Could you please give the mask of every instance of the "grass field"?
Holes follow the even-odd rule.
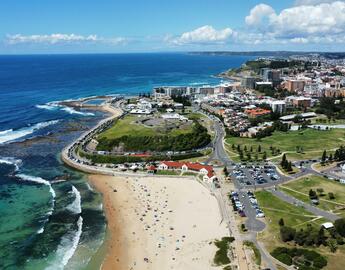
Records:
[[[180,171],[166,170],[158,170],[156,173],[156,175],[180,175],[181,173]]]
[[[293,245],[285,243],[280,240],[278,221],[283,218],[286,225],[298,229],[305,228],[309,224],[319,227],[323,223],[328,221],[322,218],[320,219],[315,219],[312,214],[305,210],[304,208],[289,204],[279,199],[269,192],[265,191],[259,191],[255,193],[259,203],[265,214],[266,218],[267,226],[264,232],[260,233],[259,238],[265,245],[269,252],[273,250],[274,248],[282,246],[290,247],[290,248],[295,246]],[[335,253],[331,253],[327,247],[321,246],[318,248],[310,248],[320,253],[328,258],[328,265],[323,269],[332,270],[337,270],[342,269],[345,264],[345,246],[338,246],[338,251]]]
[[[312,221],[315,217],[313,214],[307,211],[302,207],[293,205],[286,202],[273,195],[273,194],[267,191],[259,191],[255,193],[258,201],[265,214],[267,220],[269,224],[269,230],[275,234],[279,233],[279,226],[278,222],[282,217],[284,219],[285,225],[292,227],[297,227],[302,226],[307,223]],[[315,224],[321,224],[318,220]]]
[[[255,193],[255,194],[259,204],[265,214],[265,218],[267,225],[265,231],[260,234],[260,239],[270,251],[279,246],[290,246],[280,240],[280,231],[279,220],[283,218],[285,225],[297,229],[306,228],[308,223],[309,224],[319,227],[322,223],[326,221],[325,219],[319,219],[311,213],[307,211],[302,207],[293,205],[283,201],[271,193],[267,191],[259,191]]]
[[[108,139],[113,139],[121,137],[127,135],[129,136],[134,135],[147,136],[162,135],[166,134],[164,131],[164,127],[149,127],[135,121],[140,120],[140,117],[132,115],[129,115],[119,120],[111,127],[104,132],[99,135],[100,138],[106,137]],[[192,132],[192,125],[188,125],[190,126],[186,128],[178,128],[174,129],[167,134],[171,135],[177,135]]]
[[[345,207],[345,185],[339,183],[332,180],[328,180],[324,178],[319,176],[312,175],[307,177],[306,177],[281,185],[280,189],[284,192],[298,199],[307,203],[311,202],[310,201],[309,196],[309,190],[312,189],[315,191],[320,188],[324,190],[324,196],[319,196],[320,204],[317,206],[323,209],[329,211],[335,211],[343,216],[345,213],[345,211],[340,209]],[[330,192],[334,193],[335,199],[331,201],[328,196],[329,191]]]
[[[281,156],[276,152],[279,148],[280,153],[287,152],[288,159],[294,160],[316,158],[321,157],[323,150],[330,150],[335,149],[342,145],[345,145],[345,130],[341,129],[334,129],[327,131],[323,131],[311,129],[307,129],[302,131],[274,132],[272,136],[266,137],[260,140],[249,138],[231,137],[226,139],[227,147],[236,157],[236,149],[234,151],[231,147],[234,143],[235,149],[239,144],[243,150],[246,145],[247,149],[253,148],[252,156],[254,155],[260,144],[262,152],[266,151],[268,157],[277,156],[277,160]],[[297,152],[298,148],[302,148],[302,151]],[[276,149],[274,154],[272,148]]]

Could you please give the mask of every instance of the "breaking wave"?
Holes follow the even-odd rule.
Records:
[[[86,116],[93,116],[96,114],[89,112],[84,112],[78,111],[70,107],[63,107],[61,110],[68,112],[70,114],[74,114]]]
[[[85,116],[93,116],[96,114],[89,112],[84,112],[76,110],[74,108],[62,105],[60,105],[58,101],[52,101],[54,102],[49,102],[45,104],[40,104],[36,105],[36,108],[41,109],[43,109],[51,111],[56,110],[58,109],[66,112],[70,114],[73,114]],[[70,100],[65,100],[65,102],[69,101]]]
[[[27,127],[25,127],[15,130],[11,129],[3,131],[0,131],[0,144],[9,143],[7,142],[12,142],[26,136],[31,134],[38,130],[49,126],[55,124],[59,122],[59,120],[54,120],[50,121],[38,123]]]
[[[33,176],[22,174],[15,175],[24,181],[32,182],[45,185],[49,187],[49,191],[51,194],[53,199],[53,203],[54,205],[55,201],[56,194],[50,182],[40,177]]]
[[[84,219],[80,216],[77,222],[77,230],[66,233],[62,238],[56,252],[56,259],[45,269],[48,270],[53,270],[60,269],[62,270],[67,264],[74,254],[78,246],[82,232],[83,220]]]
[[[72,188],[71,193],[73,193],[75,198],[73,202],[67,206],[67,209],[73,213],[78,214],[80,214],[82,212],[81,205],[81,197],[80,193],[75,186],[72,185]]]
[[[18,171],[19,169],[19,167],[22,162],[20,159],[16,159],[11,157],[2,157],[4,158],[0,158],[0,165],[1,163],[4,164],[11,165],[15,167],[15,171]]]

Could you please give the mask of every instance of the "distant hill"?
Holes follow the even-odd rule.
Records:
[[[236,55],[264,57],[289,57],[295,55],[303,56],[304,54],[305,56],[312,55],[317,55],[322,56],[329,59],[341,59],[345,58],[345,52],[311,52],[289,51],[250,51],[244,52],[222,51],[203,51],[201,52],[189,52],[189,54],[204,55]]]

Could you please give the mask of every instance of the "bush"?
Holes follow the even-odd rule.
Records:
[[[277,259],[283,263],[290,266],[291,264],[292,266],[292,258],[287,254],[280,254],[275,258]]]
[[[285,242],[290,241],[292,241],[294,239],[296,232],[296,230],[290,227],[284,226],[280,226],[280,230],[281,240]]]
[[[292,265],[293,261],[298,265],[299,269],[307,269],[309,270],[320,269],[326,266],[327,262],[326,258],[322,256],[317,252],[312,250],[292,248],[290,249],[283,247],[278,247],[271,252],[271,255],[275,258],[287,265]]]
[[[336,220],[334,224],[336,231],[343,237],[345,237],[345,218],[341,218],[341,219]]]
[[[235,240],[233,237],[224,237],[220,240],[216,240],[215,243],[218,249],[215,255],[214,259],[214,263],[219,266],[219,265],[223,265],[231,263],[230,262],[230,260],[227,255],[228,251],[229,244]]]

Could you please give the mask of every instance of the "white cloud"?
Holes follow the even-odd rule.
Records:
[[[295,6],[308,5],[315,5],[323,3],[330,3],[334,2],[339,1],[345,2],[344,0],[296,0],[295,2]]]
[[[246,24],[255,28],[261,32],[272,36],[276,39],[284,39],[293,42],[305,43],[312,40],[316,40],[316,38],[323,39],[324,41],[331,40],[335,40],[337,36],[342,37],[345,33],[345,2],[340,1],[336,1],[331,3],[325,3],[314,5],[308,5],[296,6],[282,10],[280,13],[275,12],[270,6],[261,4],[255,7],[251,10],[250,15],[246,17]]]
[[[165,36],[165,41],[167,41],[178,45],[189,44],[208,44],[223,43],[227,41],[231,37],[237,35],[231,28],[227,28],[219,30],[214,29],[211,25],[206,25],[192,31],[183,33],[181,36],[175,38],[169,35]]]
[[[67,43],[96,42],[103,42],[117,45],[126,42],[126,39],[121,37],[107,39],[99,37],[96,35],[90,35],[86,36],[73,34],[67,34],[55,33],[57,34],[43,35],[25,35],[19,34],[11,35],[7,35],[6,40],[8,44],[12,44],[35,43],[54,44],[63,43]]]
[[[246,24],[251,25],[256,25],[262,23],[263,19],[264,19],[273,15],[275,15],[275,11],[274,10],[271,6],[264,4],[260,4],[251,9],[250,13],[245,19]]]

